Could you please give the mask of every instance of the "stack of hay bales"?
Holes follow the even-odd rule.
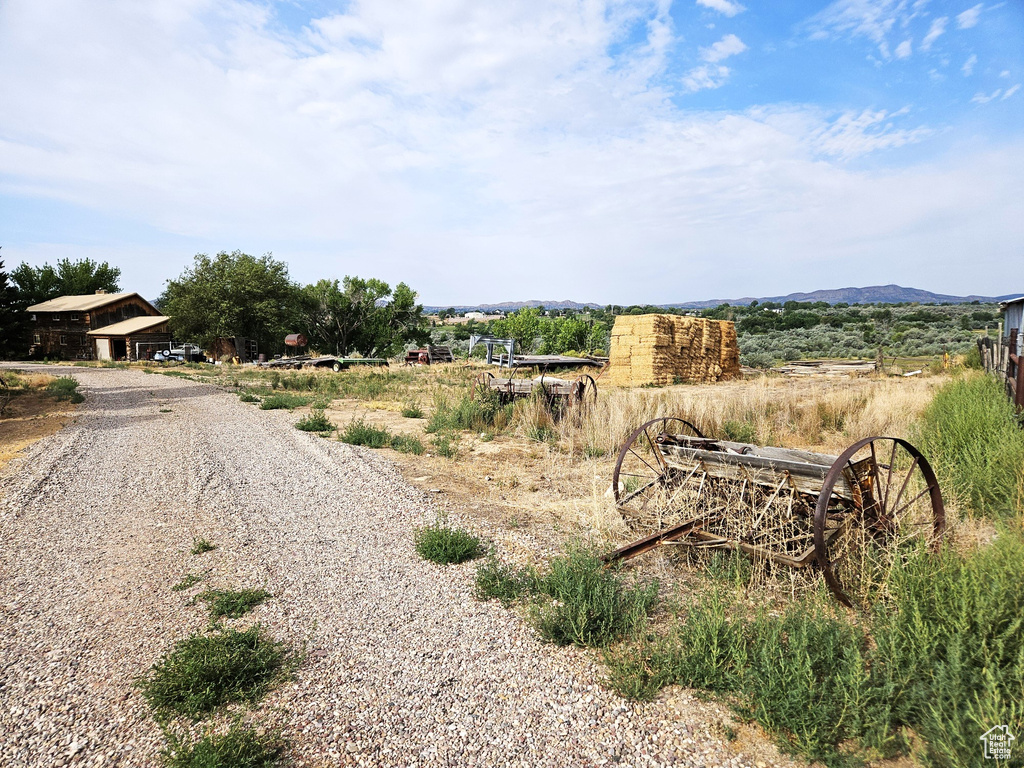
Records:
[[[617,316],[611,335],[610,367],[605,377],[608,383],[616,386],[667,385],[679,382],[708,383],[739,377],[740,373],[739,352],[734,322],[670,315]]]

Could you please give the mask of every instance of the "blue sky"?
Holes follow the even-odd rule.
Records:
[[[352,275],[408,282],[428,304],[567,298],[605,303],[651,303],[760,295],[895,282],[945,293],[1024,293],[1012,280],[1024,257],[1024,4],[881,0],[753,3],[730,0],[601,0],[485,3],[459,0],[269,2],[194,0],[115,1],[2,0],[0,8],[0,241],[6,266],[89,256],[121,267],[124,287],[154,297],[202,251],[274,252],[301,282]]]

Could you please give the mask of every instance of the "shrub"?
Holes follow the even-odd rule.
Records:
[[[658,585],[654,583],[646,587],[625,585],[618,576],[604,567],[604,562],[593,552],[580,546],[573,546],[563,555],[552,559],[549,572],[538,581],[538,590],[551,599],[539,601],[533,608],[532,618],[541,637],[558,645],[574,644],[582,646],[603,647],[635,632],[643,626],[657,599]]]
[[[218,734],[207,733],[196,744],[186,744],[174,738],[164,755],[166,768],[271,768],[279,763],[285,745],[279,734],[264,735],[235,721],[226,733]]]
[[[250,391],[247,390],[239,393],[239,399],[241,402],[252,403],[256,403],[260,402],[260,399]]]
[[[351,421],[339,435],[339,439],[345,443],[373,448],[382,448],[387,446],[391,440],[391,435],[385,426],[380,428],[367,424],[363,418]]]
[[[315,409],[309,414],[298,421],[295,425],[296,428],[303,431],[321,433],[332,431],[336,426],[331,422],[322,409]]]
[[[46,388],[47,393],[55,399],[59,401],[69,401],[73,403],[79,403],[83,402],[85,398],[78,390],[79,382],[74,378],[70,376],[62,376],[49,383]]]
[[[136,682],[147,701],[160,715],[179,714],[196,719],[224,704],[235,702],[254,702],[263,696],[282,674],[290,653],[282,644],[266,636],[257,624],[246,630],[225,629],[211,635],[194,635],[181,641],[143,676]]]
[[[308,396],[295,394],[286,392],[265,396],[260,405],[261,410],[287,409],[289,410],[309,404],[311,398]]]
[[[411,418],[420,419],[424,418],[424,412],[417,403],[411,403],[406,405],[402,408],[401,415],[406,418]]]
[[[424,430],[429,433],[464,430],[483,431],[489,428],[500,430],[506,426],[510,420],[512,412],[512,405],[502,406],[497,392],[485,391],[479,392],[475,398],[466,393],[453,404],[446,395],[440,393],[435,397],[434,410]]]
[[[940,766],[972,765],[978,761],[979,736],[995,724],[1007,724],[1015,734],[1024,727],[1024,656],[1024,623],[1018,609],[1024,602],[1024,533],[1006,526],[992,545],[965,556],[949,548],[936,555],[921,550],[892,572],[888,586],[893,602],[877,605],[855,622],[816,595],[799,600],[780,616],[761,611],[749,616],[735,592],[714,590],[690,605],[686,617],[664,636],[654,636],[604,654],[609,667],[609,685],[622,695],[640,699],[650,698],[664,685],[676,684],[731,694],[734,708],[772,732],[787,750],[832,766],[906,753],[912,747],[904,735],[908,728],[921,737],[928,763]]]
[[[478,600],[485,601],[496,598],[506,607],[523,598],[538,593],[538,580],[536,570],[528,568],[518,569],[512,566],[500,563],[492,552],[476,572],[474,594]]]
[[[1024,502],[1024,432],[1017,426],[1012,407],[999,382],[992,377],[979,374],[970,374],[944,385],[924,413],[914,436],[914,442],[934,467],[944,493],[960,500],[978,513],[1001,515],[1019,513]]]
[[[571,545],[564,554],[552,559],[546,572],[541,573],[532,568],[517,569],[503,565],[491,556],[479,569],[476,576],[475,593],[480,600],[499,599],[505,606],[522,599],[529,599],[531,621],[543,639],[561,645],[574,644],[582,646],[602,647],[635,633],[644,626],[657,600],[658,586],[656,582],[646,586],[625,583],[616,573],[605,568],[604,562],[591,550],[579,545]]]
[[[729,440],[742,443],[754,443],[756,440],[756,429],[755,425],[745,422],[729,420],[723,423],[722,430]]]
[[[416,455],[422,455],[425,451],[423,444],[420,440],[414,437],[402,435],[395,435],[391,438],[390,447],[398,452],[415,454]]]
[[[458,564],[477,557],[483,553],[482,543],[479,538],[460,528],[450,526],[445,517],[439,517],[436,521],[416,530],[414,537],[416,551],[422,558],[441,564]]]
[[[436,435],[431,442],[437,454],[445,458],[453,459],[457,458],[459,453],[458,444],[458,436],[447,433]]]

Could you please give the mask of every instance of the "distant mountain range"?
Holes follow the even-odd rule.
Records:
[[[1020,296],[1021,292],[997,296],[981,296],[977,295],[957,296],[942,294],[890,284],[882,286],[854,287],[766,297],[747,297],[735,299],[718,299],[655,305],[663,308],[703,309],[726,303],[736,306],[748,305],[754,301],[761,303],[768,301],[783,303],[787,301],[808,302],[824,301],[833,304],[843,302],[852,304],[917,302],[923,304],[951,304],[978,301],[982,303],[995,303]],[[451,309],[457,312],[478,311],[484,312],[513,311],[523,308],[543,306],[547,309],[572,309],[578,311],[606,306],[594,303],[581,303],[569,300],[557,301],[532,301],[524,301],[447,307],[435,306],[424,306],[424,312],[431,313]]]

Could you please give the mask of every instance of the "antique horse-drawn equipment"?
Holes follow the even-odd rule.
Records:
[[[641,425],[625,440],[613,473],[613,491],[618,508],[634,527],[654,532],[605,556],[608,562],[629,558],[671,541],[697,548],[730,549],[792,567],[818,566],[835,597],[848,606],[865,594],[907,550],[921,544],[937,547],[945,530],[945,516],[942,496],[932,468],[918,450],[904,439],[873,436],[857,441],[838,456],[706,438],[691,422],[666,416]]]

